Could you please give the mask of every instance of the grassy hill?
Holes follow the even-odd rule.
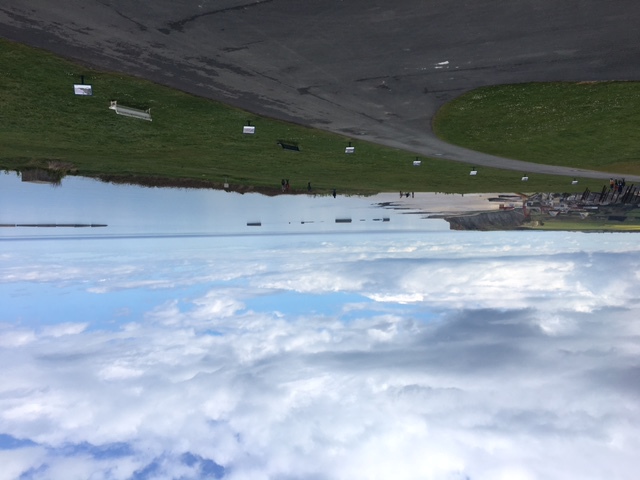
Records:
[[[368,193],[383,191],[433,191],[458,193],[500,191],[565,191],[579,190],[590,184],[599,189],[598,181],[582,181],[574,187],[566,177],[534,175],[526,185],[520,181],[520,172],[483,168],[477,177],[469,177],[469,166],[437,159],[422,159],[422,167],[413,167],[414,154],[354,140],[355,154],[345,155],[344,150],[349,138],[257,116],[247,112],[132,77],[89,69],[46,52],[0,39],[0,169],[18,170],[39,167],[69,171],[79,175],[108,178],[127,182],[166,185],[220,186],[227,178],[230,185],[277,190],[283,178],[289,179],[294,190],[305,191],[307,182],[311,182],[316,192],[337,189],[341,192]],[[151,110],[152,122],[118,116],[108,108],[110,100],[117,100],[119,104]],[[73,83],[79,83],[81,74],[93,87],[94,96],[74,96]],[[278,140],[300,146],[298,152],[282,150],[277,144]],[[256,135],[242,135],[242,128],[249,121],[256,126]]]
[[[532,162],[614,172],[640,175],[640,82],[583,82],[579,83],[534,83],[481,88],[468,93],[446,105],[438,112],[433,125],[436,134],[446,141],[472,149],[500,156],[519,159]]]

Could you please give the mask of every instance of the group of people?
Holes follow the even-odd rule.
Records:
[[[400,191],[399,193],[401,199],[404,195],[408,199],[410,195],[413,199],[414,197],[414,192],[404,192]]]
[[[281,187],[282,193],[289,193],[291,188],[290,186],[289,179],[282,179],[281,182]],[[311,193],[312,189],[311,182],[307,182],[307,191]],[[335,199],[337,195],[337,193],[335,187],[332,191],[332,194]],[[409,195],[408,193],[407,196]]]
[[[620,194],[622,192],[626,184],[625,179],[618,179],[610,178],[610,189],[616,191]]]
[[[282,192],[287,194],[290,190],[290,186],[289,179],[283,179],[281,180],[281,184]],[[307,191],[311,193],[312,189],[311,182],[307,182]]]

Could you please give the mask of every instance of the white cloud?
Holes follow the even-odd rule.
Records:
[[[204,298],[195,300],[194,303],[198,308],[192,315],[205,319],[212,318],[225,318],[233,315],[244,308],[244,304],[230,295],[236,292],[228,291],[221,291],[218,290],[209,292]]]
[[[81,333],[87,328],[88,324],[86,323],[59,323],[59,324],[48,326],[43,328],[41,332],[42,336],[60,337],[67,335],[76,335]]]
[[[33,330],[21,329],[12,329],[6,325],[4,327],[0,326],[0,347],[7,348],[18,347],[29,343],[35,340],[35,333]]]
[[[131,368],[125,365],[118,364],[108,365],[101,369],[99,373],[100,377],[106,380],[116,380],[133,378],[138,377],[144,374],[144,370],[136,368]]]
[[[0,469],[0,480],[14,480],[19,477],[24,472],[40,467],[46,458],[46,449],[39,447],[25,447],[8,450],[0,450],[0,465],[3,465]]]
[[[589,478],[633,479],[636,473],[636,452],[640,449],[638,367],[637,253],[611,253],[579,253],[537,254],[533,251],[496,255],[497,243],[488,243],[462,261],[450,250],[434,259],[424,246],[411,241],[392,250],[389,244],[340,245],[269,251],[268,261],[255,271],[257,254],[244,252],[233,276],[221,271],[214,284],[201,270],[202,262],[183,262],[175,283],[196,281],[207,292],[175,299],[169,289],[165,300],[131,322],[107,330],[71,322],[40,328],[6,325],[0,332],[3,373],[0,389],[0,433],[39,444],[0,451],[14,477],[34,467],[47,478],[62,478],[67,471],[80,478],[128,478],[148,467],[152,478],[199,478],[206,464],[184,453],[225,466],[226,478],[396,478],[400,479]],[[283,292],[310,292],[330,299],[335,290],[375,299],[326,312],[292,315],[285,305],[277,312],[250,307],[252,298]],[[145,292],[144,276],[172,279],[133,265],[133,270],[146,272],[129,285],[133,292]],[[128,447],[116,455],[99,455],[93,449],[121,443]],[[122,278],[104,291],[125,286]]]
[[[424,300],[424,295],[420,293],[401,293],[397,294],[377,293],[373,293],[368,295],[372,300],[379,302],[386,302],[404,304],[411,303],[420,302]]]
[[[607,383],[606,372],[626,366],[631,357],[611,349],[623,347],[618,337],[628,331],[629,313],[610,321],[604,336],[596,315],[571,319],[582,327],[548,335],[534,328],[533,312],[463,312],[435,324],[418,324],[397,318],[363,318],[349,325],[314,317],[286,322],[257,313],[238,318],[211,316],[210,324],[227,326],[222,338],[199,333],[202,308],[209,298],[214,313],[218,299],[210,294],[196,300],[178,326],[152,322],[121,336],[120,332],[82,333],[67,337],[66,344],[50,344],[45,336],[23,346],[23,373],[38,367],[32,390],[23,390],[19,399],[6,390],[1,397],[0,429],[18,438],[31,438],[54,449],[49,462],[52,479],[71,462],[79,477],[92,469],[106,469],[104,462],[89,455],[54,453],[61,445],[85,442],[97,445],[121,440],[134,446],[128,461],[142,469],[141,451],[159,459],[167,452],[191,452],[227,466],[230,478],[272,478],[281,476],[335,478],[393,478],[492,478],[519,474],[533,478],[558,478],[591,474],[583,459],[584,454],[621,461],[617,478],[631,478],[636,448],[640,447],[638,432],[630,420],[639,413],[638,395]],[[159,467],[167,478],[198,476],[175,459]],[[624,411],[610,396],[628,399]],[[10,356],[2,359],[11,366]]]

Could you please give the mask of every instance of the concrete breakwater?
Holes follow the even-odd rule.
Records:
[[[107,227],[107,224],[66,224],[44,223],[15,224],[7,223],[5,224],[0,224],[0,227],[27,227],[50,228],[88,228]]]
[[[496,230],[505,230],[517,228],[523,225],[525,221],[525,216],[521,208],[515,210],[499,211],[483,212],[470,215],[448,216],[443,218],[449,223],[451,230],[479,230],[483,231]]]

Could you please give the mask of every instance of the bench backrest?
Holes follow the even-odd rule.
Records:
[[[143,119],[143,120],[152,121],[150,113],[150,109],[144,110],[118,105],[116,101],[111,101],[110,109],[114,110],[117,114],[134,118]]]

